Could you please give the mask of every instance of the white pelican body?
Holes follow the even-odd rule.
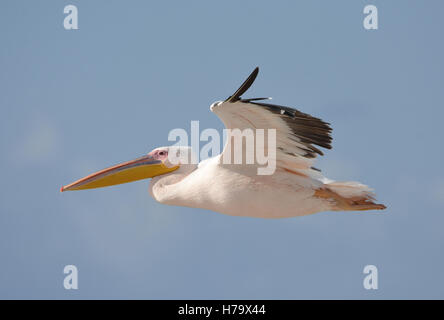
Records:
[[[303,187],[308,183],[297,177],[289,177],[288,173],[278,169],[273,175],[247,175],[242,172],[230,169],[220,164],[220,155],[200,163],[196,169],[188,174],[181,174],[179,169],[171,173],[153,178],[150,184],[149,190],[154,199],[161,203],[171,205],[201,208],[235,216],[245,216],[267,218],[278,218],[300,216],[333,209],[327,200],[313,197],[315,192],[313,188]],[[321,185],[314,180],[310,183]]]
[[[346,211],[384,209],[385,205],[373,203],[374,196],[368,186],[355,182],[335,182],[326,178],[312,166],[315,156],[324,154],[316,147],[331,148],[331,129],[328,123],[292,108],[256,102],[265,98],[242,99],[241,95],[249,88],[257,76],[257,67],[238,90],[226,100],[217,102],[211,105],[211,110],[219,116],[227,129],[254,130],[275,130],[276,139],[274,148],[269,142],[262,145],[263,154],[275,154],[275,171],[268,175],[258,175],[258,170],[261,166],[257,160],[252,163],[241,162],[237,164],[227,163],[225,155],[233,156],[232,142],[235,136],[229,134],[223,152],[219,155],[196,164],[191,164],[191,148],[174,146],[157,148],[143,157],[99,171],[62,188],[61,191],[97,188],[151,177],[149,191],[153,198],[163,204],[207,209],[229,215],[268,218],[280,218],[301,216],[323,211]],[[248,144],[247,139],[242,146]],[[255,131],[254,138],[258,138]]]

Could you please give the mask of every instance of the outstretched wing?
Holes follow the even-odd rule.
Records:
[[[330,134],[332,130],[329,124],[320,119],[292,108],[255,101],[269,98],[242,99],[241,95],[247,91],[254,81],[260,69],[256,68],[247,79],[235,93],[223,102],[216,103],[211,106],[211,110],[219,116],[227,129],[238,129],[243,130],[248,128],[253,129],[276,129],[276,162],[278,166],[286,169],[303,171],[306,170],[313,170],[312,164],[313,160],[318,154],[323,155],[320,147],[331,149],[331,143],[332,139]],[[227,145],[226,143],[223,153],[227,151]],[[227,142],[232,137],[227,137]]]

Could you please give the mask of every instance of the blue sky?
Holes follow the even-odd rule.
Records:
[[[162,1],[2,1],[0,5],[0,131],[2,177],[0,185],[0,298],[54,298],[63,299],[94,298],[254,298],[275,299],[324,298],[444,298],[444,232],[444,185],[442,136],[444,61],[442,1],[304,1]],[[334,148],[315,164],[330,178],[338,180],[358,180],[371,186],[388,209],[383,213],[327,212],[300,218],[273,220],[231,217],[203,210],[159,205],[149,196],[146,181],[85,192],[59,193],[60,186],[96,170],[146,153],[155,147],[168,145],[168,132],[175,127],[189,129],[191,120],[200,120],[200,127],[223,129],[221,121],[209,111],[209,104],[229,96],[256,65],[261,67],[259,77],[246,96],[272,96],[275,103],[292,106],[332,123]],[[380,29],[370,31],[363,29],[363,7],[369,3],[378,6]],[[368,291],[363,288],[363,268],[370,263],[379,269],[379,290]],[[63,8],[72,3],[79,9],[79,31],[63,29]],[[79,269],[79,290],[63,289],[63,268],[72,263]]]

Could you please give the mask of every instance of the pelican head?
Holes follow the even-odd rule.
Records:
[[[168,174],[174,171],[178,173],[188,172],[197,166],[193,163],[193,155],[190,147],[173,146],[169,147],[163,147],[157,148],[148,153],[148,154],[130,161],[124,162],[93,173],[61,188],[60,192],[69,191],[98,188],[121,184],[144,179],[152,178]]]

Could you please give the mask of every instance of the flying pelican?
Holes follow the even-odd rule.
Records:
[[[190,162],[191,148],[174,146],[157,148],[142,157],[110,167],[87,176],[61,188],[61,191],[89,189],[103,187],[150,178],[149,192],[154,199],[163,204],[206,209],[229,215],[268,218],[280,218],[302,216],[323,211],[345,211],[378,210],[387,208],[382,204],[376,204],[370,188],[358,182],[337,182],[327,179],[313,165],[314,157],[324,154],[317,147],[331,149],[331,126],[320,119],[292,108],[265,103],[261,101],[269,98],[244,99],[241,97],[253,83],[260,69],[256,68],[235,93],[225,100],[213,103],[210,108],[222,121],[227,129],[276,129],[276,168],[272,175],[258,175],[256,169],[259,165],[255,162],[251,164],[225,164],[223,160],[224,153],[231,152],[227,146],[233,137],[228,136],[222,153],[197,164]],[[169,160],[173,153],[178,161]]]

